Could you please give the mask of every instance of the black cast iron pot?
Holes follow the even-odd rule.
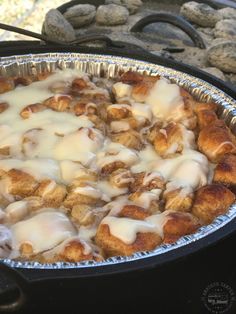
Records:
[[[0,295],[0,312],[18,311],[20,313],[45,313],[49,311],[75,313],[126,313],[149,312],[153,309],[153,313],[188,313],[195,314],[209,313],[206,304],[208,299],[203,293],[212,282],[226,283],[236,294],[236,272],[234,251],[236,242],[236,218],[223,227],[206,237],[190,244],[154,257],[150,257],[134,261],[110,265],[65,269],[28,269],[22,268],[14,269],[0,262],[0,269],[3,275],[0,279],[0,286],[5,289]],[[0,43],[0,56],[7,56],[33,53],[34,54],[48,52],[75,52],[101,54],[129,57],[162,65],[193,75],[217,87],[232,97],[236,99],[236,91],[235,87],[193,67],[168,59],[153,55],[135,46],[125,43],[106,40],[107,44],[105,48],[86,47],[79,45],[67,45],[45,44],[38,42],[10,42]],[[232,294],[229,305],[229,311],[236,311]]]

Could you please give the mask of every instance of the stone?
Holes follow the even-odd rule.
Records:
[[[59,11],[55,9],[51,9],[46,14],[42,32],[46,34],[48,38],[67,42],[72,41],[76,39],[75,32],[72,26],[64,17]]]
[[[102,5],[98,7],[96,15],[96,22],[99,24],[108,26],[121,25],[126,23],[128,19],[129,15],[129,13],[128,9],[122,6],[113,4],[109,4],[107,5]]]
[[[192,22],[200,26],[207,27],[214,27],[217,22],[221,19],[221,16],[219,12],[208,5],[203,3],[199,3],[192,1],[191,2],[187,2],[183,4],[180,10],[181,15],[182,15],[191,22]]]
[[[213,66],[218,68],[223,71],[229,73],[236,73],[236,42],[230,41],[226,41],[210,47],[207,52],[207,59],[209,63]]]
[[[86,26],[92,23],[95,18],[96,12],[96,8],[94,5],[86,4],[81,4],[70,7],[64,14],[64,16],[71,25],[75,28]]]
[[[140,0],[105,0],[105,4],[113,4],[120,5],[126,7],[129,11],[130,15],[135,14],[143,4],[144,3]]]
[[[233,73],[229,74],[226,74],[226,77],[229,82],[236,86],[236,74],[231,74]]]
[[[224,8],[219,10],[218,11],[223,19],[236,19],[236,9],[228,7]]]
[[[226,80],[224,73],[222,71],[215,67],[205,67],[207,68],[202,68],[202,70],[212,75],[217,77],[218,78],[222,80]]]
[[[227,19],[217,22],[214,31],[214,36],[217,38],[236,39],[236,19]]]

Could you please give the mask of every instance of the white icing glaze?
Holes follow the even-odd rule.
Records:
[[[23,201],[17,201],[12,203],[5,208],[5,212],[8,220],[12,222],[16,222],[20,220],[26,216],[28,214],[27,201],[21,200]]]
[[[36,254],[52,248],[59,244],[59,243],[72,236],[75,235],[75,230],[69,219],[63,214],[59,212],[48,212],[50,211],[40,213],[26,220],[17,223],[11,226],[11,229],[13,240],[12,248],[17,252],[23,243],[28,243],[32,245],[33,251]]]
[[[147,120],[151,121],[152,117],[152,112],[149,105],[146,105],[142,103],[132,103],[132,108],[131,108],[133,116],[139,120]]]
[[[159,199],[159,197],[162,191],[159,189],[153,189],[149,191],[145,191],[141,193],[139,197],[132,201],[137,205],[144,208],[149,208],[152,202],[154,201],[158,201]]]
[[[166,211],[162,213],[158,213],[154,215],[148,217],[144,220],[150,223],[155,225],[156,231],[160,236],[162,238],[164,237],[163,230],[163,228],[168,219],[168,216],[167,216],[169,212],[167,211]]]
[[[130,97],[132,89],[132,86],[131,86],[127,84],[125,84],[121,82],[118,82],[113,85],[113,90],[117,98]]]
[[[103,200],[107,202],[108,202],[112,199],[111,198],[124,194],[128,192],[128,189],[126,188],[120,188],[112,186],[109,182],[104,180],[105,181],[99,181],[97,184],[98,189],[100,189],[102,191],[103,195]]]
[[[95,156],[94,154],[97,150],[101,148],[104,138],[100,131],[93,129],[89,130],[88,128],[83,128],[68,135],[64,136],[61,140],[56,146],[54,150],[54,155],[55,159],[60,160],[68,160],[79,161],[84,164],[87,164],[89,160]],[[92,132],[94,138],[90,138],[89,132]]]
[[[37,159],[29,160],[7,159],[3,159],[5,160],[0,160],[0,169],[5,170],[3,171],[8,171],[11,169],[18,169],[31,175],[37,179],[40,180],[47,178],[49,178],[56,181],[60,181],[60,169],[57,161],[50,159]]]
[[[160,156],[158,156],[152,145],[148,144],[147,144],[145,148],[139,152],[139,161],[136,163],[131,167],[131,171],[135,173],[142,172],[146,172],[146,171],[150,172],[151,171],[153,167],[153,163],[154,163],[158,160],[160,160]]]
[[[130,125],[129,124],[127,121],[123,121],[121,120],[119,121],[112,121],[110,125],[111,131],[115,133],[120,133],[118,132],[126,131],[130,129]]]
[[[107,144],[102,151],[97,153],[96,160],[97,167],[101,169],[104,166],[113,162],[118,161],[124,162],[125,164],[129,166],[133,164],[138,160],[138,156],[137,153],[130,149],[118,143],[108,142]]]
[[[169,120],[178,121],[180,117],[183,104],[183,100],[180,94],[180,88],[176,84],[172,84],[167,80],[162,78],[155,83],[153,87],[150,91],[146,99],[146,103],[151,107],[154,116],[162,120]]]
[[[131,244],[135,242],[136,237],[137,233],[145,233],[147,232],[154,233],[156,232],[156,228],[154,224],[146,221],[140,220],[136,220],[128,218],[107,216],[102,220],[101,224],[105,224],[109,226],[110,233],[114,236],[122,241],[127,244]]]
[[[80,163],[71,161],[69,160],[63,160],[59,162],[61,163],[60,164],[61,176],[63,180],[66,184],[68,184],[74,179],[79,177],[84,174],[85,170],[85,169]]]
[[[94,187],[87,185],[82,187],[77,187],[72,191],[75,193],[76,193],[90,197],[95,198],[97,199],[102,197],[102,195],[101,191],[100,191]]]

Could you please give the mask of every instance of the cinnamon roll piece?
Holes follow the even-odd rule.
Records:
[[[40,103],[34,103],[36,104],[32,104],[27,106],[21,110],[20,115],[23,119],[27,119],[34,113],[40,112],[46,109],[46,106]]]
[[[12,169],[8,171],[1,178],[1,183],[4,187],[8,194],[18,197],[22,198],[33,195],[38,186],[38,183],[34,177],[27,173],[17,169]]]
[[[207,126],[202,129],[199,134],[198,141],[198,149],[202,152],[207,156],[209,160],[213,162],[217,162],[226,154],[232,153],[236,153],[236,139],[228,128],[223,121],[219,120],[214,123]]]
[[[61,206],[67,194],[66,186],[57,184],[55,181],[49,179],[45,179],[39,183],[39,185],[34,194],[36,196],[37,196],[41,197],[43,201],[45,206],[48,207],[57,208]]]
[[[171,122],[167,124],[167,126],[160,129],[156,133],[153,144],[155,149],[160,156],[164,157],[168,157],[176,153],[180,153],[185,148],[194,148],[195,143],[194,140],[194,135],[192,131],[186,129],[183,125],[175,123],[176,122]]]
[[[0,94],[13,90],[15,87],[14,81],[13,79],[9,77],[10,78],[4,77],[0,77]]]
[[[172,212],[172,211],[167,214],[167,220],[164,225],[163,229],[164,237],[163,242],[166,243],[172,243],[178,240],[182,236],[194,233],[201,225],[199,219],[190,213],[178,212]]]
[[[112,217],[106,216],[98,227],[95,239],[96,243],[101,247],[106,257],[113,256],[127,256],[139,251],[148,251],[153,249],[159,245],[162,241],[162,240],[158,233],[154,232],[154,228],[153,225],[141,220],[132,219],[124,217]],[[122,226],[124,234],[123,233],[124,239],[117,229],[117,235],[113,235],[114,231],[109,228],[113,228],[114,224]],[[128,228],[131,230],[131,238],[128,234],[128,242],[126,238],[127,235],[124,229]],[[142,232],[138,232],[139,227]]]
[[[214,174],[213,181],[217,183],[219,183],[230,186],[236,186],[236,155],[228,154],[223,157],[214,170]]]
[[[192,213],[197,217],[205,224],[209,224],[218,216],[225,213],[228,209],[231,204],[235,201],[235,195],[228,189],[224,186],[219,184],[210,184],[212,185],[207,185],[197,190],[194,203],[192,209]]]

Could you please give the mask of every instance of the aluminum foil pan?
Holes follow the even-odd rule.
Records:
[[[46,70],[53,71],[57,69],[75,68],[93,75],[109,78],[115,78],[121,70],[127,71],[132,70],[148,74],[158,74],[171,80],[191,92],[198,100],[207,101],[213,101],[219,104],[219,114],[226,122],[234,134],[236,134],[236,101],[217,88],[206,82],[190,75],[170,68],[147,62],[134,60],[135,59],[105,55],[87,54],[77,53],[46,53],[34,55],[33,54],[10,57],[4,57],[0,58],[0,75],[6,76],[11,75],[21,76],[38,73]],[[51,269],[82,268],[86,268],[117,264],[134,261],[160,255],[171,250],[176,250],[181,247],[185,246],[206,237],[224,226],[236,217],[236,203],[229,208],[227,213],[218,217],[209,225],[201,227],[196,233],[181,238],[176,242],[172,244],[164,244],[152,251],[136,253],[128,257],[115,257],[109,258],[101,262],[87,261],[76,263],[69,263],[59,262],[51,264],[41,264],[37,262],[20,262],[7,259],[1,260],[10,266],[18,268]]]

